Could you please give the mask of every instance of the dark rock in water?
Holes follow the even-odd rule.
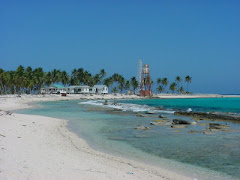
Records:
[[[209,123],[209,129],[222,129],[227,128],[230,126],[223,125],[216,123]]]
[[[135,116],[142,117],[147,117],[147,115],[139,114],[138,114]]]
[[[188,121],[176,119],[173,119],[173,121],[171,127],[172,128],[187,128],[190,123]]]
[[[226,129],[222,129],[222,131],[227,132],[233,132],[233,130]]]
[[[165,118],[161,115],[157,116],[160,118]]]
[[[152,111],[147,111],[146,114],[154,114],[154,112]]]
[[[146,126],[140,125],[139,125],[133,129],[142,130],[148,130],[152,128]]]
[[[105,102],[104,101],[103,105],[108,105],[108,101],[106,99]]]
[[[240,123],[240,117],[238,116],[233,116],[218,114],[211,113],[199,112],[184,112],[178,111],[173,114],[177,115],[188,116],[195,118],[197,118],[203,120],[203,119],[214,120],[227,121],[236,122]]]
[[[173,119],[173,123],[172,124],[186,125],[187,125],[191,124],[187,121],[178,119]]]
[[[122,111],[122,109],[113,108],[115,109],[112,110],[117,111]]]
[[[170,126],[172,127],[170,128],[187,128],[189,126],[185,125],[178,125],[174,124]]]

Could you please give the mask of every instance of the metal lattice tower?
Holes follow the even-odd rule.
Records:
[[[145,64],[142,69],[141,83],[140,86],[140,96],[152,96],[152,87],[151,89],[152,84],[149,70],[149,65],[147,64]]]
[[[138,61],[138,70],[137,79],[138,83],[139,83],[137,92],[140,92],[140,87],[142,75],[142,61],[140,58]]]

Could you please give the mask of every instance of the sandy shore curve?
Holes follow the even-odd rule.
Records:
[[[24,179],[75,179],[87,180],[92,179],[134,179],[179,179],[183,180],[194,179],[194,177],[189,177],[158,167],[145,164],[131,160],[99,152],[90,148],[86,141],[80,138],[75,134],[71,132],[66,128],[67,120],[53,118],[33,115],[27,115],[7,112],[16,109],[32,107],[29,103],[40,101],[47,101],[66,100],[66,97],[62,97],[57,95],[35,96],[26,96],[21,97],[11,96],[1,96],[0,101],[0,179],[15,179],[19,180]],[[80,96],[67,96],[68,100],[87,98]],[[95,99],[102,98],[102,96],[94,97]],[[94,98],[92,96],[88,99]]]

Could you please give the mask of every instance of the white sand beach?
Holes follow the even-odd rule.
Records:
[[[45,101],[67,100],[85,98],[90,99],[97,98],[140,98],[133,95],[132,96],[120,95],[115,96],[111,95],[99,96],[70,95],[66,97],[62,97],[58,95],[37,95],[33,96],[29,95],[23,95],[19,97],[12,95],[0,96],[0,179],[12,179],[16,180],[27,179],[79,179],[83,180],[96,179],[154,179],[182,179],[194,179],[194,177],[189,177],[158,167],[145,164],[131,160],[106,154],[92,149],[85,141],[70,131],[66,128],[67,120],[33,115],[26,115],[7,112],[15,109],[26,108],[31,108],[30,102]]]

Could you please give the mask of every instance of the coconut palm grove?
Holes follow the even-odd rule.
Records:
[[[6,71],[0,68],[0,94],[9,94],[24,93],[33,94],[39,93],[40,88],[49,86],[54,83],[62,84],[63,86],[70,85],[84,85],[93,86],[97,84],[103,84],[109,87],[113,93],[123,93],[127,91],[132,90],[135,94],[135,90],[139,87],[139,83],[134,75],[131,79],[125,79],[121,74],[115,73],[112,75],[107,77],[106,71],[102,68],[96,75],[92,74],[88,71],[81,68],[77,69],[73,69],[70,74],[64,70],[54,69],[52,71],[46,72],[41,67],[33,69],[33,68],[29,66],[25,68],[21,64],[16,70]],[[156,83],[156,91],[160,93],[170,93],[189,93],[188,87],[193,78],[188,75],[184,78],[179,77],[181,76],[177,76],[174,82],[169,82],[168,78],[157,78]],[[184,90],[183,81],[186,85],[186,88]],[[152,85],[154,82],[152,79]]]

